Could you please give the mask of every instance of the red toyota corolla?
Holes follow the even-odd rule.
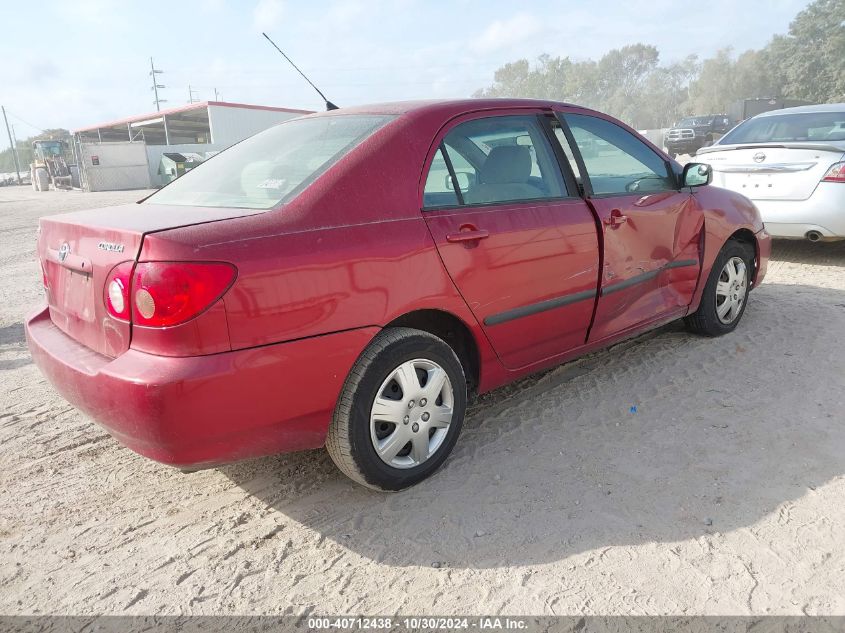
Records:
[[[562,103],[521,100],[462,100],[345,108],[288,121],[234,146],[138,204],[42,218],[37,246],[48,303],[25,326],[32,357],[57,390],[130,448],[152,459],[186,468],[325,445],[340,469],[359,483],[379,489],[403,489],[429,476],[444,462],[459,437],[468,397],[678,318],[699,334],[718,335],[733,331],[744,313],[748,291],[762,282],[771,244],[754,204],[737,194],[710,186],[709,166],[678,164],[625,125],[601,113]]]

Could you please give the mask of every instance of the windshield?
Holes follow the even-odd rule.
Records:
[[[376,130],[394,117],[371,115],[336,115],[291,120],[257,134],[229,148],[188,172],[146,200],[144,204],[150,204],[267,209],[290,200],[348,152]]]
[[[677,127],[696,126],[705,126],[710,124],[712,119],[711,117],[690,117],[682,119],[678,124]]]
[[[757,117],[747,120],[719,140],[718,145],[753,143],[825,141],[845,141],[845,111],[842,112],[825,112],[782,114]]]
[[[39,146],[43,154],[48,155],[52,155],[57,156],[63,154],[63,145],[59,140],[54,142],[43,142],[35,144]]]

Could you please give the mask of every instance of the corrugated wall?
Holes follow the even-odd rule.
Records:
[[[210,105],[208,108],[213,144],[223,146],[219,149],[227,147],[274,125],[281,122],[300,115],[291,113],[260,109],[227,107]]]

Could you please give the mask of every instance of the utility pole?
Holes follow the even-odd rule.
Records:
[[[14,125],[10,125],[13,147],[13,154],[16,160],[16,164],[20,166],[21,162],[20,157],[18,153],[16,133]]]
[[[156,69],[152,57],[150,59],[150,64],[151,70],[149,74],[152,78],[153,83],[151,88],[154,92],[155,98],[154,104],[155,103],[157,111],[160,111],[160,103],[166,102],[166,99],[159,98],[158,89],[162,89],[166,87],[158,83],[157,77],[156,75],[165,72],[162,70]]]
[[[3,116],[6,127],[7,133],[11,147],[12,152],[17,176],[18,184],[21,185],[22,183],[20,172],[20,166],[16,149],[9,126],[8,120],[6,115],[5,106],[0,106]]]
[[[214,91],[215,97],[215,101],[219,101],[219,94],[217,89],[215,86]]]
[[[197,91],[193,90],[190,84],[188,85],[189,95],[189,99],[188,103],[191,104],[199,101],[199,99],[195,99],[194,95]]]

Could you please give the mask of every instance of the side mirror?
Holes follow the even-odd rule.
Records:
[[[697,187],[707,185],[712,181],[712,168],[710,165],[701,163],[689,163],[684,166],[681,179],[682,187]]]
[[[457,177],[458,188],[462,191],[467,191],[472,183],[469,172],[456,172],[455,176]],[[451,175],[447,175],[445,178],[445,187],[449,190],[453,190],[454,187]]]

